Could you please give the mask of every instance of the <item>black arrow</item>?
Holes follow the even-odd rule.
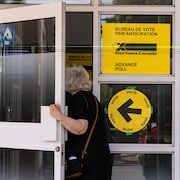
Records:
[[[131,117],[127,114],[129,113],[136,114],[141,114],[141,109],[139,109],[129,108],[130,105],[133,104],[133,101],[130,99],[123,104],[123,105],[118,108],[118,110],[127,122],[131,121]]]

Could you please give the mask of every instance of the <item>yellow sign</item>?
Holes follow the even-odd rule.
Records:
[[[77,64],[80,65],[78,64],[85,66],[92,66],[92,54],[90,53],[66,53],[66,61],[67,65]]]
[[[138,131],[144,128],[147,124],[150,119],[151,115],[151,106],[150,102],[146,96],[141,92],[137,90],[131,89],[127,89],[120,91],[113,96],[110,101],[108,105],[108,115],[109,119],[114,127],[123,132],[128,133],[133,133]]]
[[[170,24],[147,24],[143,23],[139,24],[131,23],[104,23],[102,29],[103,27],[102,42],[102,73],[107,74],[105,73],[112,74],[170,74],[170,35],[171,37],[170,28]]]

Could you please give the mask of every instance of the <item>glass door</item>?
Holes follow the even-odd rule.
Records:
[[[61,104],[63,112],[64,102],[64,42],[64,3],[50,3],[50,4],[26,6],[25,7],[0,10],[0,99],[0,179],[5,180],[55,180],[63,178],[63,170],[61,173],[60,169],[63,169],[62,153],[64,145],[64,130],[57,121],[51,118],[49,114],[49,104],[53,103],[57,103]]]

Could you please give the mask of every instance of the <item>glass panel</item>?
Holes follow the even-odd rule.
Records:
[[[121,15],[117,14],[115,15],[101,15],[101,31],[102,35],[101,44],[102,51],[101,56],[102,68],[101,66],[102,73],[109,74],[172,74],[172,54],[171,50],[172,42],[171,43],[172,35],[171,36],[172,28],[172,15],[163,16],[165,15]],[[164,29],[164,31],[161,30]]]
[[[170,5],[172,4],[172,0],[101,0],[102,5],[103,4],[107,4],[120,5]]]
[[[112,154],[113,160],[112,180],[121,180],[119,179],[125,180],[123,179],[132,180],[171,180],[172,178],[172,155],[168,154]]]
[[[3,180],[54,180],[54,152],[41,151],[25,150],[21,150],[15,149],[17,150],[9,149],[0,149],[0,179]]]
[[[90,4],[90,0],[26,0],[24,1],[23,2],[24,2],[28,4],[34,4],[43,3],[54,2],[58,2],[56,1],[61,2],[59,1],[66,2],[68,4]],[[22,1],[19,0],[21,3]]]
[[[17,122],[40,122],[40,106],[47,106],[54,101],[54,86],[55,76],[54,72],[55,64],[55,29],[54,18],[48,18],[50,19],[30,20],[32,21],[10,23],[8,24],[0,24],[0,84],[1,82],[0,91],[0,121]]]
[[[105,84],[101,85],[101,101],[104,107],[105,114],[108,131],[108,137],[110,143],[150,143],[159,144],[163,143],[170,144],[172,141],[172,86],[167,84],[153,85],[154,84],[146,85],[141,85],[137,84],[131,85]]]
[[[77,13],[70,12],[66,13],[66,64],[69,65],[75,64],[79,64],[84,66],[88,72],[91,80],[93,76],[92,67],[93,47],[92,36],[93,29],[92,27],[93,18],[92,13],[83,13],[79,12]]]

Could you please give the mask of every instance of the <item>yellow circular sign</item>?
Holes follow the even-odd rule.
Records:
[[[147,124],[150,119],[151,115],[151,105],[149,99],[141,92],[137,90],[131,89],[126,89],[121,91],[120,91],[113,96],[110,101],[108,105],[108,115],[109,119],[114,127],[123,132],[128,133],[133,133],[138,131],[144,128]]]

